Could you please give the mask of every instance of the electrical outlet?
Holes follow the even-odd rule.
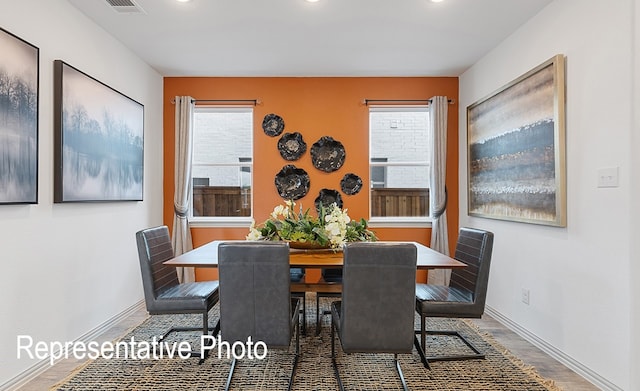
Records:
[[[522,289],[522,295],[521,299],[524,304],[529,305],[530,299],[530,293],[529,289],[523,288]]]

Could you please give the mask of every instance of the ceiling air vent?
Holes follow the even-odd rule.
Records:
[[[132,0],[105,0],[116,12],[123,13],[145,13],[145,11],[137,4]]]

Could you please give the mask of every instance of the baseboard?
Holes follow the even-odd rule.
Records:
[[[605,391],[625,391],[582,364],[558,349],[507,317],[489,306],[486,306],[485,313],[489,315],[496,320],[556,360],[572,370],[596,386]]]
[[[113,326],[129,316],[146,307],[143,299],[125,310],[109,319],[76,339],[76,342],[80,342],[87,343],[95,339]],[[47,370],[52,367],[48,358],[36,363],[24,371],[0,385],[0,390],[5,391],[15,391]]]

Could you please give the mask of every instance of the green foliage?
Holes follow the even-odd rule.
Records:
[[[324,232],[324,225],[320,219],[310,215],[309,208],[305,211],[297,214],[293,213],[289,213],[284,219],[277,219],[271,218],[265,221],[262,228],[258,228],[263,239],[276,241],[278,240],[304,242],[312,242],[322,246],[328,244],[328,239]]]
[[[368,223],[363,217],[360,221],[352,220],[347,225],[347,231],[345,237],[347,242],[364,241],[376,241],[377,239],[375,233],[368,229]]]
[[[289,200],[285,206],[277,206],[269,218],[259,227],[252,227],[247,239],[252,240],[265,240],[299,242],[335,248],[340,248],[345,242],[364,241],[373,241],[377,240],[375,233],[368,229],[368,225],[365,219],[351,221],[346,212],[339,209],[336,204],[326,207],[321,207],[318,217],[311,215],[309,209],[303,211],[301,206],[298,214],[291,210],[296,204]]]

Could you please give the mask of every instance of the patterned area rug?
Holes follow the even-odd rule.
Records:
[[[458,390],[462,391],[481,390],[530,391],[559,390],[552,381],[543,379],[533,368],[527,367],[493,340],[491,336],[480,333],[472,323],[461,320],[445,319],[429,319],[428,330],[457,330],[487,355],[485,360],[452,361],[433,362],[430,370],[424,368],[416,351],[411,355],[398,355],[408,385],[411,390]],[[51,389],[60,391],[123,390],[219,390],[224,388],[232,360],[218,358],[216,349],[212,349],[210,356],[200,365],[197,358],[182,359],[178,358],[148,359],[112,359],[98,358],[80,367],[66,379]],[[308,297],[308,334],[300,339],[302,353],[295,378],[293,390],[333,391],[338,389],[331,365],[330,352],[330,316],[324,316],[321,335],[315,337],[315,308],[311,304],[315,302],[315,297]],[[347,390],[401,390],[402,386],[395,370],[392,354],[344,354],[337,342],[338,362],[343,383]],[[237,364],[231,389],[236,390],[286,390],[293,361],[294,343],[288,351],[270,350],[264,360],[242,360]],[[122,340],[151,341],[154,336],[160,336],[168,328],[175,325],[201,325],[201,316],[191,315],[152,316],[125,336]],[[435,336],[428,339],[429,354],[434,355],[469,350],[455,338]],[[193,348],[199,348],[199,334],[179,333],[175,341],[192,341]],[[218,318],[218,305],[211,310],[210,319],[213,324]],[[330,301],[326,299],[320,305],[328,310]]]

